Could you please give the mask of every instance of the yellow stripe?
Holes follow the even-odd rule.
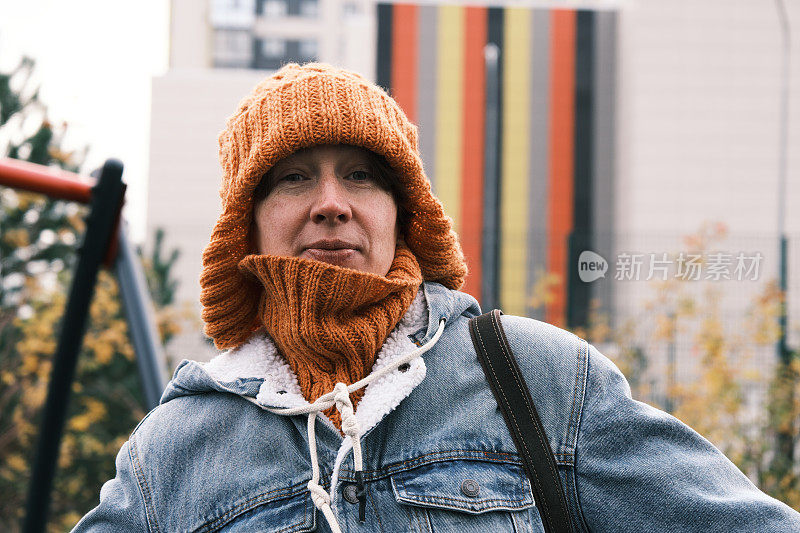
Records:
[[[455,230],[459,231],[462,163],[462,128],[464,53],[464,9],[459,6],[441,6],[438,11],[437,62],[436,116],[436,148],[434,181],[437,195],[444,205],[445,211],[454,220]]]
[[[531,9],[510,8],[505,10],[504,26],[503,103],[501,218],[500,298],[503,310],[509,314],[524,315],[526,310],[526,298],[530,288],[526,286],[526,279],[529,167],[529,157],[531,77],[530,73],[531,57]]]

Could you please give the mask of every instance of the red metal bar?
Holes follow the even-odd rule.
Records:
[[[40,165],[8,158],[0,158],[0,185],[28,191],[46,194],[51,198],[78,202],[89,205],[91,198],[91,189],[95,183],[93,179],[83,177],[73,173]]]

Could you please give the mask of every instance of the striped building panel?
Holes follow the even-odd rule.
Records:
[[[465,50],[463,114],[463,129],[461,207],[461,241],[466,260],[469,266],[469,271],[463,291],[476,296],[480,294],[483,219],[484,161],[485,84],[484,51],[487,41],[487,9],[482,7],[466,7],[465,12]]]
[[[589,287],[576,278],[577,255],[582,249],[610,250],[613,225],[614,136],[613,121],[616,13],[604,12],[427,4],[387,3],[378,5],[377,82],[388,89],[419,128],[420,147],[425,168],[446,210],[456,223],[470,271],[464,289],[489,306],[502,306],[506,312],[534,316],[556,324],[576,326],[586,322],[590,299],[608,293],[602,280]]]
[[[487,47],[484,54],[486,69],[485,143],[484,150],[484,225],[482,245],[481,296],[481,304],[488,309],[499,307],[499,297],[500,285],[499,281],[500,259],[499,235],[501,226],[499,218],[500,202],[500,176],[502,172],[502,141],[503,119],[502,82],[503,78],[504,10],[498,7],[489,7],[487,17]]]
[[[391,91],[393,96],[403,109],[410,120],[415,123],[417,119],[417,67],[418,55],[417,50],[419,42],[418,27],[418,5],[398,4],[394,6],[392,21],[392,40],[393,60],[391,66]]]
[[[435,168],[436,156],[436,93],[433,89],[436,85],[438,65],[436,52],[438,31],[438,7],[429,5],[423,5],[418,8],[418,31],[419,43],[417,49],[418,56],[417,65],[417,118],[416,122],[419,132],[419,140],[420,150],[427,174],[435,186],[434,177],[431,172]]]
[[[594,73],[595,69],[594,46],[594,12],[583,10],[576,12],[575,41],[575,79],[573,135],[573,221],[571,234],[568,241],[567,297],[566,324],[571,327],[587,323],[589,314],[591,285],[580,281],[577,265],[580,252],[593,249],[593,230],[592,226],[593,210],[593,164],[594,142],[593,128],[594,116]]]
[[[555,10],[551,12],[550,113],[550,138],[548,216],[548,272],[557,277],[555,296],[546,306],[545,321],[558,325],[565,325],[568,243],[573,221],[573,146],[574,118],[575,12],[570,10]]]
[[[614,238],[615,228],[615,166],[614,161],[616,132],[615,107],[616,53],[616,32],[617,20],[615,12],[597,12],[594,17],[595,23],[593,52],[595,65],[592,83],[594,120],[591,134],[594,141],[594,148],[592,156],[592,218],[590,222],[593,233],[592,249],[610,261],[616,245]],[[614,302],[613,275],[609,275],[591,283],[592,289],[591,298],[599,301],[605,313],[613,317]]]
[[[547,276],[549,172],[549,148],[550,70],[543,67],[549,64],[550,52],[550,11],[538,9],[533,12],[530,62],[531,80],[529,167],[530,175],[528,222],[527,285],[527,315],[539,319],[544,319],[544,310],[543,303],[545,296]]]
[[[393,53],[393,18],[394,6],[390,4],[381,3],[376,6],[377,18],[376,77],[376,83],[385,89],[391,92]]]
[[[435,191],[444,206],[447,213],[453,220],[456,231],[460,231],[461,206],[460,191],[462,182],[463,112],[464,49],[465,35],[464,18],[465,10],[462,6],[446,5],[439,8],[437,50],[438,61],[436,95],[436,161],[434,172],[436,186]]]
[[[501,212],[500,268],[501,306],[509,314],[524,315],[526,311],[527,279],[528,193],[530,182],[529,172],[531,76],[530,66],[532,10],[520,8],[512,8],[505,11],[504,35],[505,39],[503,66],[503,119],[501,165]]]

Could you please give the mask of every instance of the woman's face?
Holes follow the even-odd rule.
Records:
[[[311,259],[383,276],[387,274],[394,258],[398,235],[397,206],[390,192],[381,188],[372,173],[368,152],[364,149],[345,145],[323,145],[300,150],[276,163],[266,179],[271,179],[269,194],[254,205],[255,243],[259,253],[264,254]]]

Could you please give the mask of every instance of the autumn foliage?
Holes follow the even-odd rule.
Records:
[[[84,232],[85,207],[0,187],[0,496],[0,532],[15,532],[20,528],[41,415],[71,274],[77,258],[77,246]],[[97,505],[101,484],[115,475],[114,459],[120,447],[145,413],[138,373],[116,283],[111,273],[101,270],[90,309],[88,328],[79,358],[52,494],[49,529],[56,532],[71,529],[81,516]],[[37,89],[30,83],[34,63],[26,58],[9,74],[0,73],[0,154],[40,164],[78,171],[87,150],[70,151],[63,147],[67,125],[54,128],[48,119],[46,107],[39,101]],[[162,233],[151,256],[143,260],[164,341],[177,331],[177,317],[171,306],[175,285],[169,271],[178,254],[173,252],[162,258]]]
[[[674,277],[665,281],[655,281],[648,285],[651,297],[633,319],[624,320],[611,328],[608,313],[602,312],[600,302],[594,302],[588,326],[575,332],[598,346],[613,359],[630,382],[633,397],[665,410],[686,423],[712,442],[765,492],[796,509],[800,509],[800,473],[797,457],[790,458],[780,453],[776,441],[778,432],[791,433],[796,449],[800,424],[800,361],[796,350],[790,354],[791,364],[784,366],[776,355],[776,344],[779,334],[778,319],[783,303],[783,294],[774,280],[766,280],[754,286],[748,305],[736,306],[734,315],[725,299],[724,285],[714,281],[689,281]],[[684,239],[684,247],[699,254],[718,248],[726,243],[727,229],[723,224],[707,224]]]

